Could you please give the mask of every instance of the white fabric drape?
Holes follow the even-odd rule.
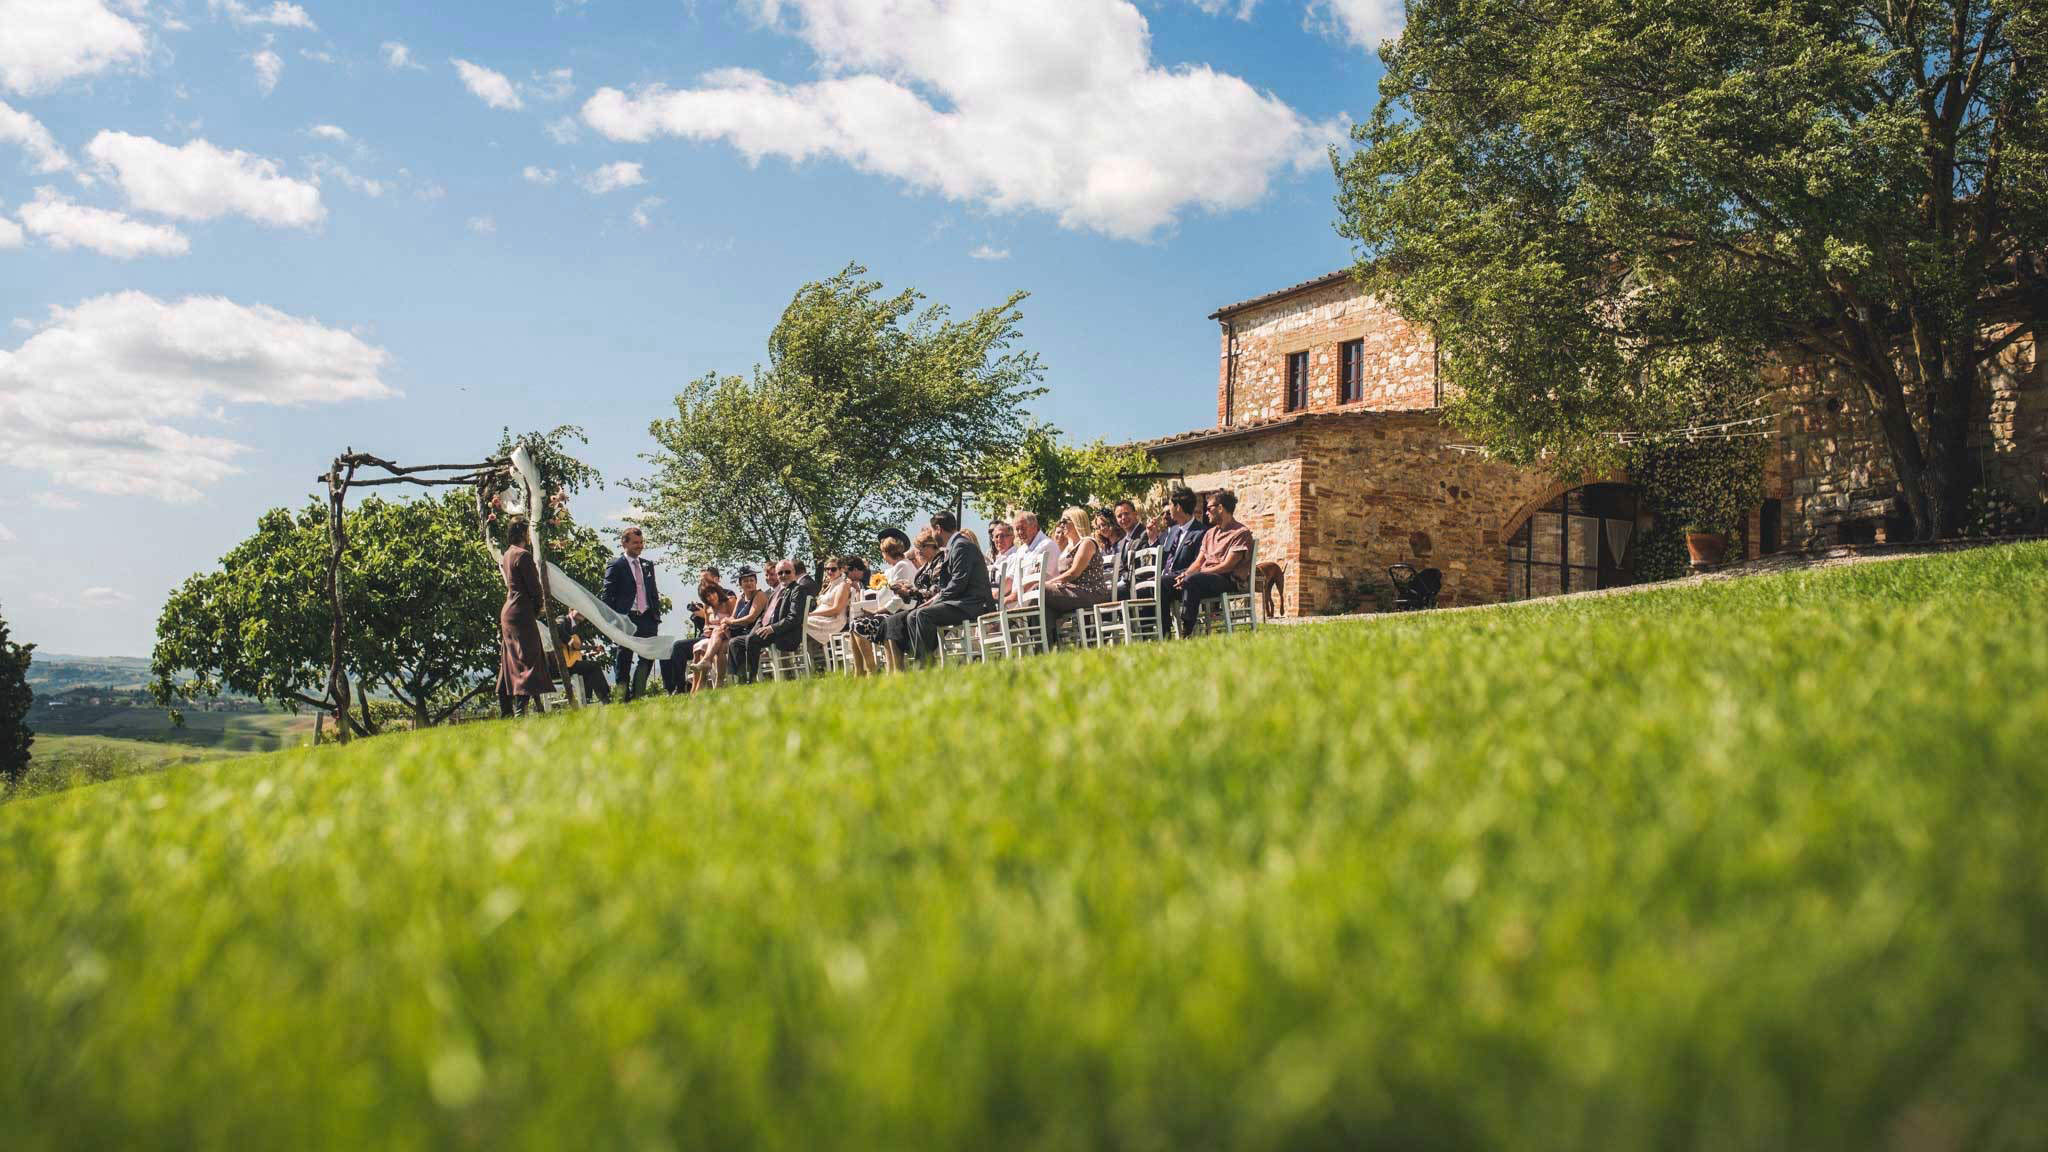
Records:
[[[647,659],[664,660],[673,654],[681,638],[664,635],[645,637],[635,636],[633,623],[562,571],[550,560],[546,565],[548,589],[552,599],[565,608],[579,613],[612,642]],[[514,449],[511,463],[537,498],[542,491],[538,470],[527,448],[522,445]],[[552,628],[542,627],[542,636],[552,650]],[[502,551],[493,540],[490,545],[495,557],[502,560]],[[513,501],[507,500],[507,511],[511,513]]]

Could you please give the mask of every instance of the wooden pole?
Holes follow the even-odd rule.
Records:
[[[346,625],[345,607],[339,576],[346,545],[346,536],[343,516],[347,489],[356,465],[348,464],[344,473],[343,458],[337,457],[329,474],[330,545],[327,580],[331,619],[328,697],[336,719],[336,739],[345,746],[350,740],[349,716],[350,686],[343,665]]]
[[[550,506],[544,502],[542,493],[536,491],[521,474],[521,486],[526,495],[528,511],[530,545],[536,566],[541,594],[539,609],[539,624],[548,640],[548,652],[553,664],[554,676],[562,681],[563,694],[571,711],[577,707],[575,695],[567,683],[568,670],[553,626],[552,599],[542,538],[542,522],[550,511]]]

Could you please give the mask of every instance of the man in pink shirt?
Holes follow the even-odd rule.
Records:
[[[1202,600],[1230,593],[1240,593],[1248,588],[1251,569],[1252,535],[1250,529],[1235,519],[1236,498],[1233,492],[1222,489],[1208,499],[1209,527],[1202,537],[1199,553],[1194,564],[1174,577],[1174,581],[1181,593],[1178,606],[1182,636],[1193,635]]]

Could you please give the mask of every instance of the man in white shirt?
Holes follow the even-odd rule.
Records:
[[[1019,511],[1013,521],[1016,539],[1017,559],[1013,564],[1013,577],[1016,564],[1021,564],[1024,557],[1034,553],[1044,557],[1042,572],[1048,579],[1062,572],[1062,551],[1056,542],[1040,530],[1040,521],[1033,512]],[[1014,599],[1014,588],[1004,600]]]
[[[993,588],[997,602],[1001,603],[1008,594],[1016,559],[1022,552],[1016,545],[1014,530],[1008,522],[998,519],[989,524],[990,545],[990,564]]]

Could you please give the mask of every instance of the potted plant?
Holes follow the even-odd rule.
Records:
[[[1720,565],[1725,557],[1730,536],[1763,499],[1763,440],[1749,436],[1717,436],[1655,443],[1640,451],[1629,469],[1659,518],[1677,525],[1684,537],[1693,568],[1698,571]]]

